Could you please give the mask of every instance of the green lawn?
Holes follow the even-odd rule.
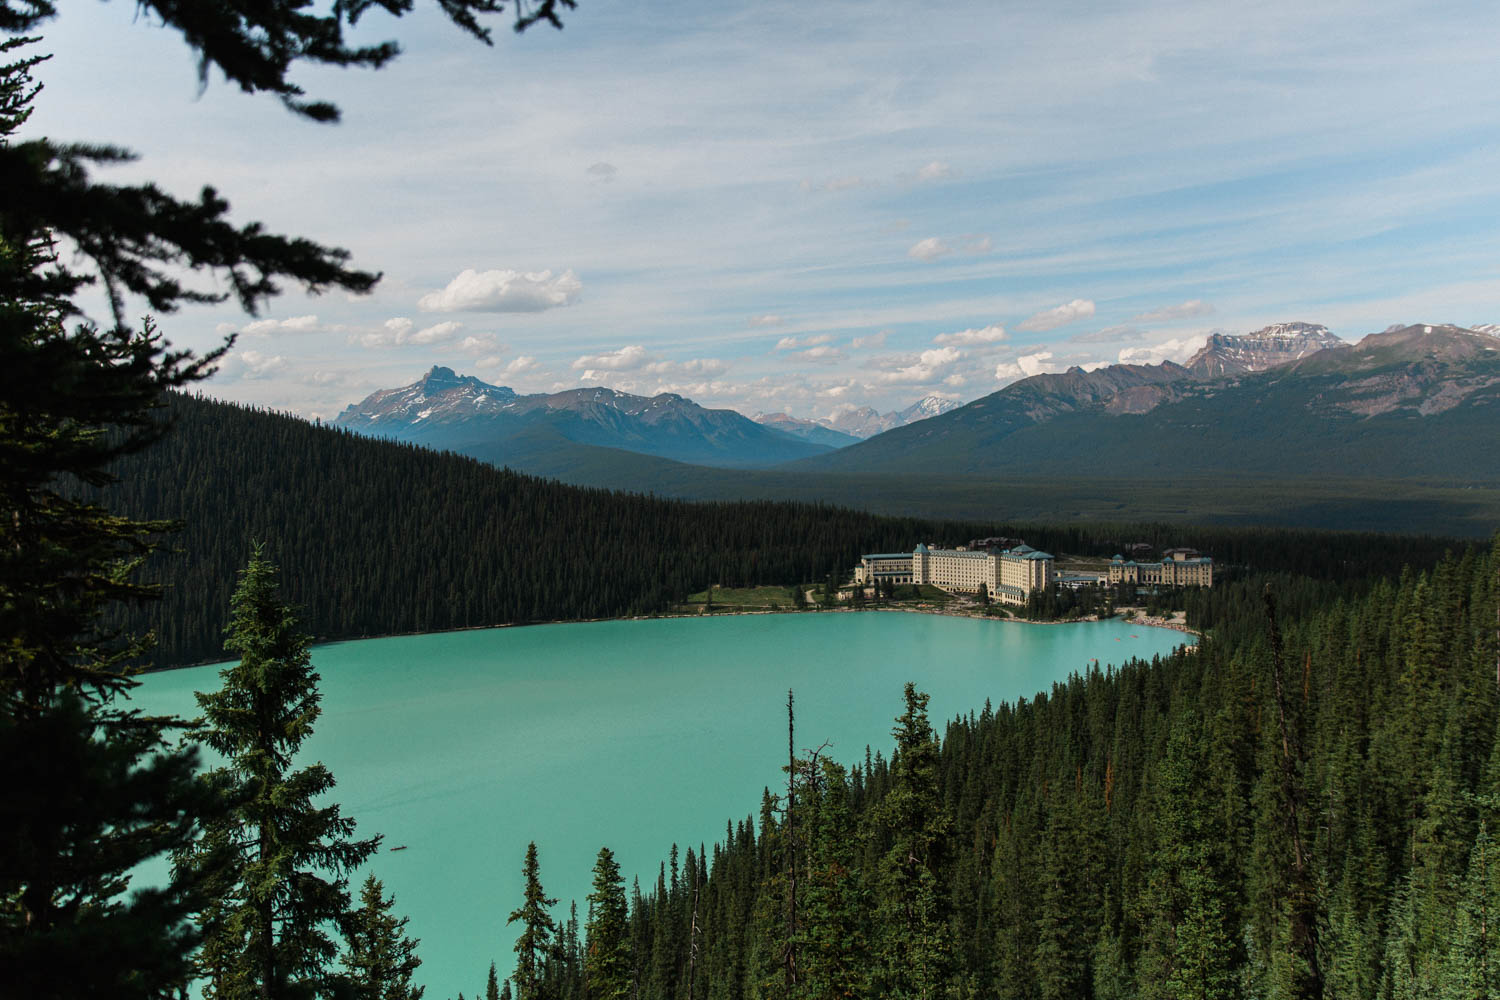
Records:
[[[789,608],[793,606],[792,588],[783,586],[760,586],[747,588],[730,588],[714,587],[713,592],[713,607],[770,608],[773,604],[782,608]],[[698,592],[688,596],[686,606],[702,606],[707,592]]]

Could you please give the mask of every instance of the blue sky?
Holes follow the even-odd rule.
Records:
[[[116,141],[142,156],[102,180],[153,180],[184,196],[210,183],[233,203],[235,218],[351,249],[355,264],[386,276],[371,296],[285,294],[254,319],[228,307],[191,307],[160,321],[174,343],[206,350],[235,329],[240,342],[207,392],[326,418],[376,388],[408,383],[436,363],[529,393],[596,383],[641,393],[677,391],[707,405],[824,416],[844,405],[904,406],[930,392],[971,401],[1027,374],[1078,364],[1185,359],[1212,328],[1240,333],[1286,319],[1323,323],[1348,340],[1403,322],[1500,323],[1500,6],[1490,2],[1161,2],[709,4],[581,0],[561,33],[542,26],[516,38],[500,21],[494,49],[476,44],[426,8],[399,22],[368,15],[361,37],[399,39],[404,54],[381,72],[299,69],[294,79],[345,112],[340,126],[311,125],[213,78],[200,96],[194,59],[180,39],[117,1],[68,4],[45,32],[44,89],[29,131],[62,140]]]

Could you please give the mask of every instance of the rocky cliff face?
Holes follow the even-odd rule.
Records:
[[[1211,334],[1205,346],[1190,359],[1186,367],[1195,377],[1207,379],[1261,371],[1296,361],[1322,350],[1349,346],[1320,324],[1289,322],[1272,325],[1246,335]]]
[[[1418,324],[1394,327],[1366,337],[1348,349],[1329,356],[1311,356],[1287,368],[1290,375],[1335,377],[1338,381],[1314,401],[1313,408],[1369,417],[1404,411],[1416,416],[1428,416],[1449,411],[1468,402],[1483,403],[1500,388],[1500,338],[1486,332],[1448,325]]]
[[[508,387],[490,385],[472,376],[458,376],[451,368],[435,366],[416,382],[402,387],[376,391],[357,404],[352,404],[338,415],[336,423],[356,429],[374,429],[416,424],[424,421],[445,422],[496,413],[517,399],[516,393]]]
[[[1164,403],[1180,398],[1182,384],[1192,381],[1192,373],[1186,368],[1169,361],[1156,365],[1114,365],[1090,371],[1075,366],[1060,374],[1044,374],[1021,380],[1001,392],[1026,402],[1026,416],[1039,423],[1060,414],[1098,408],[1111,415],[1145,413]]]

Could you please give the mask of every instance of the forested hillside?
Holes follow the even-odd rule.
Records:
[[[155,556],[149,574],[166,585],[163,601],[147,609],[160,641],[159,662],[170,664],[219,657],[227,601],[254,542],[262,542],[283,568],[290,598],[302,606],[319,639],[562,619],[583,619],[657,612],[709,582],[740,583],[821,579],[835,566],[852,565],[862,547],[903,546],[932,526],[807,504],[757,503],[693,504],[567,486],[490,467],[472,459],[364,437],[290,417],[178,394],[168,404],[175,425],[161,443],[115,467],[121,481],[104,495],[110,507],[138,516],[181,519],[185,528],[171,539],[178,552]]]
[[[1404,563],[1431,564],[1446,544],[1437,539],[1150,525],[1020,525],[1006,523],[1003,509],[987,524],[887,518],[824,505],[769,502],[690,503],[573,487],[489,467],[472,459],[369,438],[285,416],[177,393],[166,408],[175,425],[162,441],[116,466],[120,481],[103,496],[108,506],[132,517],[183,520],[170,552],[154,556],[149,575],[165,584],[163,600],[145,610],[160,640],[156,663],[175,664],[218,658],[230,592],[256,540],[282,565],[287,588],[320,640],[534,621],[595,618],[659,612],[710,583],[732,586],[821,580],[832,570],[852,567],[861,551],[905,550],[921,539],[957,545],[979,536],[1012,535],[1052,551],[1108,556],[1130,542],[1195,545],[1223,563],[1350,579],[1396,570]]]
[[[814,723],[798,728],[796,784],[769,792],[758,813],[729,824],[724,843],[673,854],[657,881],[635,894],[623,930],[591,921],[585,962],[576,930],[563,927],[546,976],[554,997],[575,997],[600,953],[623,962],[627,994],[649,1000],[683,997],[956,997],[1055,998],[1180,997],[1476,998],[1500,996],[1500,898],[1497,604],[1500,555],[1493,551],[1455,555],[1428,572],[1407,572],[1353,599],[1338,585],[1256,575],[1215,593],[1213,633],[1196,651],[1074,679],[1028,701],[985,708],[949,723],[940,745],[925,716],[925,696],[909,690],[889,760],[877,755],[850,769],[808,755],[821,742]]]

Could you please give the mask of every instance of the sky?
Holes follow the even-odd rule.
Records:
[[[292,80],[344,111],[340,125],[310,124],[213,76],[202,90],[188,46],[122,0],[67,3],[43,31],[42,93],[25,135],[121,144],[141,158],[95,175],[112,183],[152,181],[184,198],[211,184],[233,204],[233,219],[351,250],[354,266],[384,273],[374,293],[307,295],[293,287],[251,317],[231,305],[188,307],[157,320],[174,345],[207,351],[238,331],[236,345],[204,392],[328,420],[375,389],[410,383],[435,364],[529,393],[600,384],[645,395],[673,391],[706,405],[825,418],[850,407],[902,408],[930,393],[969,402],[1028,375],[1083,365],[1187,359],[1213,329],[1242,334],[1282,320],[1321,323],[1349,341],[1401,322],[1500,323],[1500,4],[1350,0],[1240,3],[1125,0],[966,3],[581,1],[560,32],[541,25],[518,37],[498,18],[493,48],[472,41],[424,2],[404,20],[367,14],[355,38],[400,41],[403,55],[381,71],[298,68]]]

